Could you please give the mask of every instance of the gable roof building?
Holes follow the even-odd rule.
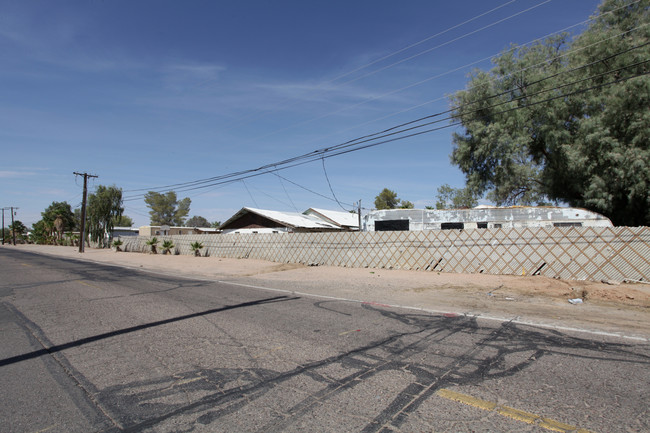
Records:
[[[294,212],[284,212],[244,207],[220,226],[222,233],[275,233],[308,232],[338,231],[345,230],[342,226],[319,217],[313,214],[306,214]]]

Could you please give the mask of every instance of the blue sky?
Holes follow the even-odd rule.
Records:
[[[565,29],[575,35],[582,31],[600,1],[578,0],[336,1],[95,1],[0,1],[0,139],[3,163],[0,169],[0,207],[18,206],[17,218],[30,227],[54,200],[80,207],[83,181],[72,172],[85,172],[99,176],[89,182],[90,192],[97,185],[116,185],[124,190],[126,214],[139,226],[150,223],[142,192],[166,185],[179,184],[258,167],[337,144],[449,108],[448,95],[465,87],[471,68],[490,69],[489,59],[513,43],[523,44]],[[225,221],[243,206],[300,212],[310,207],[341,209],[332,192],[346,210],[359,200],[364,208],[372,208],[375,197],[385,186],[420,208],[434,203],[439,185],[464,186],[464,175],[449,162],[453,127],[327,159],[321,160],[277,172],[285,179],[270,174],[196,190],[178,191],[179,198],[192,198],[190,216],[199,215],[211,221]]]

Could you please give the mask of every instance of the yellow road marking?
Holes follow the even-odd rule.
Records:
[[[202,380],[204,378],[202,377],[195,377],[197,378],[192,378],[183,380],[179,380],[175,382],[174,382],[173,386],[176,386],[183,385],[191,383]]]
[[[530,424],[535,424],[540,417],[537,415],[505,406],[496,408],[497,412],[502,415],[510,418]]]
[[[437,391],[437,395],[444,398],[488,411],[495,411],[501,415],[523,422],[541,427],[545,429],[562,433],[594,433],[594,432],[571,425],[563,423],[558,421],[506,406],[498,405],[497,403],[480,399],[464,394],[447,389],[441,389]]]
[[[491,411],[495,409],[497,405],[495,403],[475,398],[468,395],[463,394],[459,393],[446,389],[442,389],[437,392],[439,396],[465,404],[472,406],[477,407],[484,410]]]
[[[354,330],[347,331],[337,334],[340,336],[346,335],[354,332],[359,332],[362,330],[358,329],[356,329]]]
[[[78,280],[79,283],[88,287],[94,288],[97,289],[101,289],[101,287],[88,283],[82,280]]]

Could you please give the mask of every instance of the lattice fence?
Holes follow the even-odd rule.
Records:
[[[172,240],[179,254],[192,254],[190,244],[197,240],[206,246],[201,252],[220,257],[264,259],[277,262],[354,267],[405,269],[460,273],[479,273],[513,275],[532,274],[569,279],[599,280],[604,279],[650,281],[650,227],[615,227],[609,228],[571,227],[567,228],[535,228],[426,231],[260,234],[190,235],[159,238]],[[124,237],[125,246],[128,251],[145,251],[147,237]]]

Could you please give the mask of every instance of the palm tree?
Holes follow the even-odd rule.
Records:
[[[151,253],[153,254],[157,254],[157,250],[156,247],[159,242],[160,241],[156,238],[158,237],[152,237],[150,240],[146,241],[146,245],[149,245],[151,248]]]
[[[192,243],[191,242],[190,246],[196,257],[200,257],[200,249],[204,248],[204,245],[201,243],[197,241]]]
[[[162,246],[162,253],[165,255],[169,253],[172,248],[174,248],[174,245],[172,241],[170,240],[164,240]]]
[[[113,241],[112,245],[115,247],[116,251],[117,252],[121,251],[121,248],[119,248],[123,245],[123,241],[119,239],[117,239]]]

